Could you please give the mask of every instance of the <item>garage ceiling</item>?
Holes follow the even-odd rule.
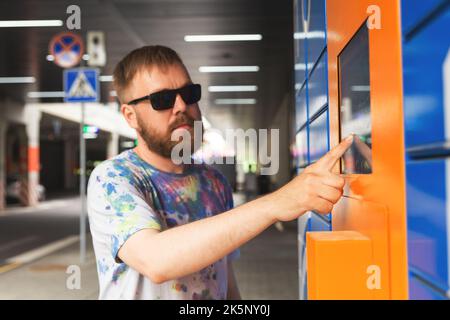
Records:
[[[106,32],[107,55],[108,63],[100,72],[105,75],[110,75],[116,63],[133,48],[148,44],[159,44],[171,47],[179,53],[187,66],[194,81],[202,84],[204,93],[201,108],[214,127],[221,129],[237,127],[246,128],[252,127],[261,128],[269,125],[285,97],[291,97],[293,93],[293,17],[291,0],[155,0],[94,0],[84,1],[42,0],[38,1],[24,0],[18,1],[2,0],[0,4],[0,20],[53,19],[67,20],[66,8],[73,3],[81,7],[81,35],[85,37],[87,31],[99,30]],[[34,76],[38,80],[33,84],[0,84],[0,100],[11,99],[22,101],[38,102],[24,97],[28,91],[62,91],[62,69],[47,60],[48,44],[53,35],[66,30],[64,26],[39,28],[0,28],[0,77],[11,76]],[[183,41],[186,34],[254,34],[262,34],[262,41],[191,43]],[[261,71],[253,73],[199,73],[198,67],[215,65],[258,65]],[[209,93],[206,88],[211,85],[258,85],[258,92],[224,93]],[[257,105],[215,105],[214,100],[218,98],[257,98]],[[109,93],[112,89],[112,84],[103,82],[102,87],[102,101],[111,100]],[[57,98],[43,101],[62,101]]]

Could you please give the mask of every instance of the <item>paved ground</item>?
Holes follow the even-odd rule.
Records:
[[[0,265],[4,264],[7,259],[17,255],[72,235],[77,235],[79,232],[79,221],[80,203],[79,198],[70,198],[62,200],[54,200],[41,203],[37,208],[28,208],[18,207],[5,210],[0,212]]]
[[[93,251],[89,248],[86,259],[85,264],[80,264],[79,255],[79,244],[75,243],[67,247],[34,262],[0,274],[0,299],[42,299],[46,300],[87,299],[97,299],[98,295],[98,289],[96,267]],[[70,276],[67,271],[74,272],[68,266],[75,265],[80,268],[80,289],[74,288]],[[66,285],[69,281],[69,287]]]
[[[58,204],[57,208],[49,206],[35,212],[13,213],[6,217],[0,217],[0,247],[4,259],[30,249],[40,251],[35,247],[45,245],[51,252],[54,240],[68,244],[62,249],[52,252],[41,258],[22,265],[6,265],[0,266],[0,299],[96,299],[98,295],[98,288],[95,261],[90,240],[85,263],[81,265],[79,261],[79,243],[71,235],[78,231],[77,200],[72,199],[65,205]],[[242,297],[246,299],[297,299],[298,295],[297,258],[297,231],[295,223],[286,224],[283,232],[278,231],[275,227],[271,227],[258,237],[245,245],[241,249],[241,257],[235,264],[236,274]],[[67,284],[70,274],[66,274],[67,268],[72,265],[80,266],[81,276],[81,289],[68,289]],[[38,238],[34,241],[25,241],[28,229]],[[7,225],[2,224],[5,220]]]
[[[241,258],[235,264],[236,275],[240,288],[241,294],[243,299],[280,299],[287,300],[298,299],[298,274],[297,241],[297,228],[295,223],[284,224],[284,231],[280,232],[275,227],[271,227],[259,236],[245,245],[241,249]]]

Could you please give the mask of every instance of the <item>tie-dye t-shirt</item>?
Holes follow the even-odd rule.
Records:
[[[88,214],[96,259],[100,290],[99,299],[227,299],[227,260],[236,258],[240,255],[237,250],[197,273],[178,279],[156,284],[121,261],[117,255],[120,248],[130,236],[140,230],[149,228],[161,231],[230,210],[233,206],[232,192],[225,178],[216,170],[205,164],[188,164],[182,174],[162,172],[141,159],[133,150],[128,150],[96,167],[90,176],[88,188]]]

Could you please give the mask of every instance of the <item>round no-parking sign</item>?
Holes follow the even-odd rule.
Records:
[[[83,55],[84,51],[84,47],[82,39],[79,35],[71,32],[65,32],[57,35],[53,37],[50,43],[49,48],[49,52],[54,58],[54,63],[63,68],[70,68],[79,64]]]

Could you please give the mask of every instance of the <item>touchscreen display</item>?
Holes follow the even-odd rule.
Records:
[[[372,172],[372,156],[371,151],[372,147],[371,134],[372,129],[371,118],[370,79],[369,56],[369,33],[365,23],[364,23],[347,45],[338,57],[339,65],[339,79],[340,99],[339,103],[340,113],[340,128],[341,140],[351,134],[354,134],[354,143],[344,155],[341,164],[343,173],[368,174]]]

